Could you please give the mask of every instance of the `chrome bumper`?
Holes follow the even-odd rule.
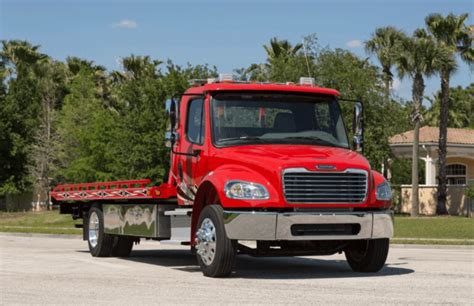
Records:
[[[393,212],[389,211],[365,212],[316,212],[299,212],[285,213],[250,211],[234,211],[226,210],[224,213],[224,220],[226,233],[229,239],[244,240],[353,240],[364,239],[391,238],[393,235]],[[349,235],[293,235],[291,228],[294,225],[301,225],[303,224],[307,225],[322,224],[360,224],[360,229],[357,234]]]

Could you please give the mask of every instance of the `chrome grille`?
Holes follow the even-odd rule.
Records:
[[[288,169],[283,172],[283,187],[286,200],[290,203],[336,203],[340,204],[345,203],[361,203],[365,200],[367,192],[367,172],[363,170],[353,169],[346,170],[345,172],[322,172],[310,171],[303,169]]]

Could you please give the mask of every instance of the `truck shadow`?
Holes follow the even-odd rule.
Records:
[[[398,266],[406,264],[406,262],[388,263],[382,270],[376,273],[357,273],[352,271],[345,260],[335,259],[331,260],[305,257],[267,257],[263,258],[253,257],[246,255],[238,255],[237,262],[232,277],[238,278],[259,279],[291,279],[330,278],[355,278],[374,277],[409,274],[414,272],[414,270]],[[132,252],[131,257],[121,259],[125,260],[168,267],[181,271],[193,273],[200,273],[200,269],[196,260],[196,256],[187,250],[137,250]]]

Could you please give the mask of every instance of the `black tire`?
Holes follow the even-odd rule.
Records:
[[[234,266],[236,257],[237,243],[227,238],[225,231],[223,219],[223,208],[219,205],[207,205],[202,211],[200,215],[196,231],[198,230],[205,219],[210,219],[215,227],[215,253],[213,261],[209,264],[205,264],[200,254],[196,254],[199,265],[204,275],[210,277],[225,277],[230,275]]]
[[[88,228],[87,237],[89,249],[92,256],[97,257],[107,257],[111,255],[114,238],[113,236],[104,233],[104,221],[103,214],[100,208],[95,206],[89,210],[88,217],[89,222],[95,213],[98,218],[98,224],[97,241],[95,242],[91,240],[90,233],[90,223],[88,223]]]
[[[389,239],[371,239],[373,240],[354,241],[345,251],[345,255],[348,262],[353,271],[358,272],[364,272],[366,273],[377,272],[382,269],[386,261],[389,249]]]
[[[132,237],[119,236],[115,236],[114,239],[111,254],[111,256],[118,257],[128,257],[132,251],[134,240]]]

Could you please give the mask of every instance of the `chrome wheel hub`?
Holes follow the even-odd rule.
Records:
[[[197,231],[195,240],[196,244],[196,250],[198,255],[200,255],[201,259],[205,265],[210,265],[213,261],[215,256],[216,250],[216,232],[215,227],[213,223],[209,218],[205,218],[202,222],[200,227]]]
[[[98,216],[96,212],[92,212],[90,216],[89,215],[88,234],[88,238],[90,245],[94,248],[98,244],[99,228],[99,220]]]

